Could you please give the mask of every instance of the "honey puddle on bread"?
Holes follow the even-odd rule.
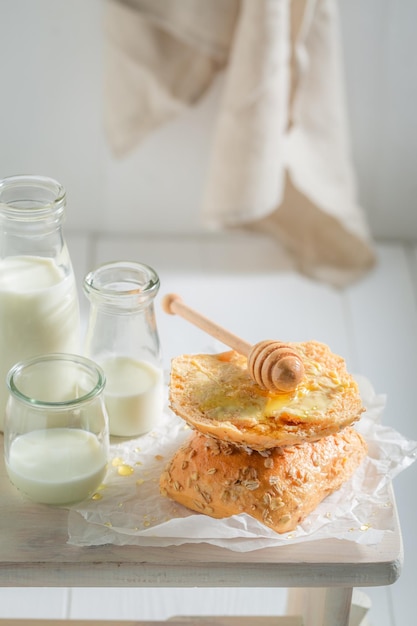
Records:
[[[330,405],[335,394],[340,393],[350,385],[346,380],[342,382],[335,371],[324,371],[320,363],[315,361],[306,362],[306,369],[304,378],[294,392],[275,394],[258,387],[244,372],[236,385],[236,372],[231,372],[231,377],[229,381],[223,369],[221,381],[211,370],[205,368],[197,359],[193,364],[199,371],[201,378],[206,378],[208,385],[202,384],[198,389],[199,394],[198,403],[201,410],[207,417],[220,421],[227,421],[232,413],[236,420],[236,413],[244,420],[253,417],[258,422],[266,421],[272,416],[278,416],[284,413],[297,417],[308,423],[310,413],[319,411],[325,413]]]

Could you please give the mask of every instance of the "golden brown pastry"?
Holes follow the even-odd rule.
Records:
[[[247,358],[233,351],[216,354],[181,355],[172,360],[170,390],[170,406],[173,411],[195,429],[218,439],[260,450],[312,441],[337,432],[358,420],[364,410],[357,385],[352,376],[347,372],[344,359],[334,353],[324,344],[312,341],[289,344],[303,357],[305,376],[293,392],[274,394],[260,387],[252,380],[247,371]]]
[[[349,427],[340,433],[331,435],[313,443],[306,443],[285,448],[277,448],[262,452],[246,450],[195,432],[175,454],[160,478],[160,489],[162,494],[194,511],[216,518],[223,518],[245,512],[279,533],[291,531],[308,516],[327,495],[336,490],[347,481],[366,455],[367,446],[361,435]]]

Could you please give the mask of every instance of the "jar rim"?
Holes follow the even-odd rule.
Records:
[[[0,215],[12,219],[23,221],[28,221],[41,220],[49,216],[59,216],[64,212],[66,201],[66,192],[63,186],[59,182],[52,178],[44,176],[32,175],[16,175],[4,178],[0,180]]]
[[[65,353],[52,353],[50,354],[37,356],[20,361],[13,365],[6,377],[6,384],[12,396],[33,407],[46,408],[61,408],[63,409],[80,405],[92,400],[102,393],[105,387],[106,379],[103,369],[97,363],[86,357],[77,354]],[[96,376],[96,381],[92,389],[76,398],[60,401],[47,401],[34,398],[22,392],[15,381],[15,378],[25,370],[30,368],[40,363],[51,362],[72,362],[80,366],[86,371],[90,372]]]
[[[85,293],[89,296],[94,296],[105,301],[110,305],[117,302],[132,306],[137,305],[141,305],[148,302],[156,296],[160,286],[159,276],[152,267],[144,263],[133,261],[111,261],[103,264],[91,271],[85,276],[83,284]]]

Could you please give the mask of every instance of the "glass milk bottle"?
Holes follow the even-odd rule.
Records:
[[[109,420],[109,429],[112,436],[133,437],[147,433],[157,422],[163,410],[163,377],[160,344],[154,309],[154,299],[159,289],[159,277],[151,267],[140,263],[119,261],[103,265],[88,274],[84,281],[84,290],[90,302],[90,314],[86,337],[85,354],[99,364],[104,370],[106,377],[105,401]]]
[[[59,183],[50,178],[35,176],[14,176],[0,180],[0,430],[3,430],[4,416],[8,396],[6,377],[9,370],[15,363],[33,356],[55,352],[75,352],[79,351],[80,327],[79,305],[73,270],[62,230],[66,202],[65,191]]]

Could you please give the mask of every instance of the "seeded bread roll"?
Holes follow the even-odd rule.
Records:
[[[180,355],[172,360],[170,384],[170,405],[172,410],[196,430],[221,440],[259,450],[313,441],[337,432],[358,420],[364,410],[356,381],[347,371],[343,358],[331,352],[327,346],[317,342],[288,343],[303,357],[305,376],[293,392],[274,394],[258,386],[247,373],[247,358],[233,351],[217,354]]]
[[[306,443],[286,448],[277,448],[262,452],[246,450],[195,432],[175,454],[159,479],[161,494],[197,512],[216,518],[223,518],[245,512],[279,533],[291,531],[309,515],[325,497],[337,489],[348,480],[366,455],[367,446],[363,438],[352,428],[348,427],[340,433],[328,436],[314,443]]]

